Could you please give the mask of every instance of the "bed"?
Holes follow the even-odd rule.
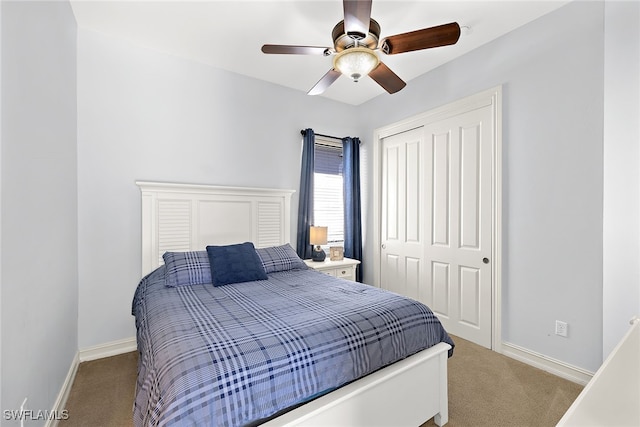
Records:
[[[139,360],[134,417],[134,425],[368,425],[419,425],[434,417],[437,425],[444,425],[448,419],[446,363],[453,349],[453,343],[431,311],[420,303],[374,287],[331,277],[307,268],[289,245],[289,219],[291,191],[283,190],[138,182],[142,195],[142,263],[144,276],[136,290],[132,310],[136,318]]]

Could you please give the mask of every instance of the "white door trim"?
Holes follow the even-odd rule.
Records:
[[[497,352],[502,353],[501,328],[501,298],[502,244],[502,86],[498,86],[403,120],[374,130],[373,143],[373,217],[374,231],[373,235],[374,249],[374,260],[380,260],[381,228],[382,156],[381,152],[382,140],[386,137],[426,125],[458,113],[471,110],[488,105],[492,105],[494,132],[495,137],[493,141],[492,154],[492,223],[493,228],[492,243],[492,277],[493,281],[492,296],[492,349]],[[374,285],[380,287],[380,263],[376,263],[374,270]]]

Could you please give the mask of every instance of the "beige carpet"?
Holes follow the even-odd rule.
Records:
[[[68,419],[59,422],[59,427],[88,427],[111,426],[116,427],[133,426],[132,417],[132,411],[137,371],[137,352],[131,352],[116,356],[81,363],[79,367],[65,407],[68,411]]]
[[[453,358],[449,359],[449,426],[454,427],[468,426],[473,427],[489,426],[496,427],[554,426],[581,391],[583,387],[453,336],[456,346]],[[86,426],[102,426],[127,427],[132,426],[132,408],[137,366],[137,352],[126,354],[80,364],[66,407],[70,419],[60,422],[60,427]],[[421,427],[435,425],[431,419]]]
[[[472,426],[513,427],[536,426],[555,426],[564,413],[582,390],[581,386],[515,360],[456,337],[452,337],[456,345],[453,357],[449,359],[448,367],[449,389],[449,426],[453,427]],[[422,427],[435,425],[432,419]]]

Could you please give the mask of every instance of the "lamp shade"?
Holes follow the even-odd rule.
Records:
[[[310,245],[325,245],[328,243],[327,234],[327,228],[329,227],[323,226],[310,226]]]
[[[353,47],[340,52],[334,59],[334,68],[355,81],[369,74],[379,63],[379,59],[377,56],[371,49],[363,47]]]

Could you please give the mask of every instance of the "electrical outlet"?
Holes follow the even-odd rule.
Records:
[[[555,334],[560,336],[567,337],[568,329],[568,324],[565,322],[561,322],[563,321],[556,320],[555,329]]]

